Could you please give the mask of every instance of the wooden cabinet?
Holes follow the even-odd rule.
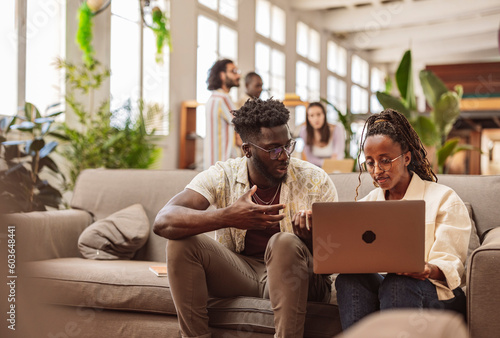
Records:
[[[196,143],[198,138],[196,132],[196,116],[197,108],[200,104],[193,100],[191,101],[184,101],[181,106],[180,123],[179,162],[178,168],[183,169],[194,169],[196,157]]]

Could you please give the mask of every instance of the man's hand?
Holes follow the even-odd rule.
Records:
[[[312,210],[301,210],[294,215],[292,220],[293,230],[296,235],[301,238],[303,242],[311,248],[312,246]]]
[[[436,265],[432,264],[426,262],[425,265],[424,270],[421,272],[409,273],[397,273],[398,275],[402,275],[406,276],[420,280],[424,280],[428,278],[438,280],[442,280],[446,279],[442,271]]]
[[[284,218],[284,214],[274,214],[285,208],[285,204],[268,205],[258,205],[251,200],[257,189],[256,184],[252,188],[243,195],[232,205],[224,209],[224,211],[230,226],[242,229],[263,230],[275,226],[279,226],[279,222]]]

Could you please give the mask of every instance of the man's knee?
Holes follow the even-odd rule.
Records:
[[[290,253],[293,249],[300,250],[306,248],[305,244],[301,240],[299,237],[294,234],[284,232],[280,232],[273,235],[270,239],[268,243],[268,248],[276,252],[282,251]]]
[[[207,239],[212,240],[205,235],[201,234],[200,235],[192,236],[177,240],[168,240],[166,250],[168,263],[173,263],[177,261],[185,258],[192,255],[198,249],[203,246],[204,241]]]

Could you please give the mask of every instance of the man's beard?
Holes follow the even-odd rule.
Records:
[[[274,186],[280,184],[280,183],[285,181],[287,177],[287,173],[281,177],[279,178],[276,177],[271,174],[265,166],[264,164],[259,157],[255,156],[253,156],[253,160],[255,167],[260,174],[269,182],[270,186]]]
[[[226,87],[229,89],[231,89],[233,87],[239,87],[239,82],[236,82],[232,79],[228,77],[227,76],[225,83]]]

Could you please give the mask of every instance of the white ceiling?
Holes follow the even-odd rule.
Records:
[[[440,64],[500,61],[499,37],[500,21],[500,0],[291,0],[292,7],[298,11],[311,11],[320,13],[324,28],[351,49],[364,52],[376,63],[398,64],[405,50],[411,49],[414,62],[422,65],[431,64]]]

